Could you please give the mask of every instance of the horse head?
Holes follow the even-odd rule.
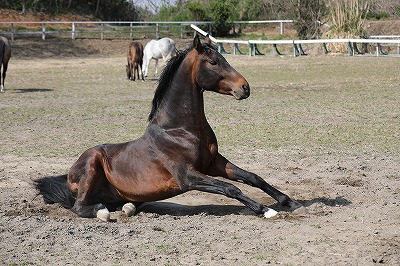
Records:
[[[200,41],[199,37],[197,35],[193,42],[194,49],[191,52],[196,59],[194,66],[195,72],[195,81],[202,90],[213,91],[223,94],[232,95],[238,100],[245,99],[250,96],[250,87],[246,79],[231,66],[221,54],[212,47],[210,38],[207,36],[203,44]]]

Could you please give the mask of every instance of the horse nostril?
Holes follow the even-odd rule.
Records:
[[[242,85],[242,87],[243,91],[249,94],[250,92],[250,88],[248,84],[246,84]]]

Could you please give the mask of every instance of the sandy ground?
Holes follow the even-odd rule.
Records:
[[[239,184],[240,188],[253,198],[280,211],[277,217],[268,220],[257,216],[237,202],[220,196],[191,192],[163,202],[149,203],[140,208],[138,214],[128,218],[119,211],[112,213],[112,222],[106,223],[93,219],[82,219],[57,205],[45,205],[31,185],[31,180],[47,175],[65,173],[84,147],[75,150],[73,154],[42,156],[49,142],[62,144],[65,149],[86,138],[85,132],[69,132],[69,137],[63,135],[60,128],[75,127],[67,115],[54,118],[44,110],[42,115],[34,119],[27,118],[18,124],[3,118],[1,129],[11,135],[2,134],[0,142],[4,153],[0,155],[0,264],[5,265],[274,265],[400,265],[400,158],[398,154],[372,153],[355,154],[344,151],[331,154],[306,153],[299,156],[286,152],[256,155],[257,161],[237,157],[242,151],[232,151],[228,154],[242,167],[257,173],[304,205],[309,213],[301,215],[286,212],[269,197],[258,190]],[[87,50],[78,52],[74,49],[68,50],[58,41],[47,41],[48,49],[42,50],[44,43],[25,40],[13,44],[16,50],[13,58],[16,62],[9,72],[9,91],[0,96],[0,110],[12,111],[10,106],[47,105],[46,100],[38,101],[36,94],[54,93],[46,86],[33,85],[23,88],[11,84],[32,71],[24,66],[24,57],[33,58],[38,71],[58,60],[73,64],[67,58],[80,57],[82,52],[88,57],[117,55],[123,59],[126,42],[115,42],[114,46],[107,45],[101,48],[84,40]],[[40,134],[38,138],[30,139],[26,130]],[[18,149],[25,143],[30,143],[32,151]],[[393,119],[399,119],[398,107],[394,107]],[[58,79],[48,72],[49,79]],[[101,114],[93,114],[96,120]],[[338,118],[345,113],[336,113]]]

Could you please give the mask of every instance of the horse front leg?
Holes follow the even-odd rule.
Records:
[[[280,191],[269,184],[263,179],[259,176],[251,172],[242,169],[230,162],[225,157],[218,153],[215,163],[214,167],[210,174],[214,176],[219,176],[235,181],[242,182],[251,186],[259,188],[265,192],[280,203],[281,205],[289,207],[292,211],[304,206],[299,203]]]
[[[270,208],[269,208],[251,199],[242,193],[242,191],[237,187],[229,183],[218,180],[202,174],[196,171],[189,170],[185,179],[182,183],[186,190],[196,190],[210,193],[223,195],[230,198],[236,199],[255,212],[255,213],[264,215],[264,217],[269,218],[275,216],[278,212]]]
[[[144,60],[144,76],[147,77],[148,75],[148,70],[151,58],[147,58],[145,55]]]
[[[142,77],[142,81],[144,81],[143,68],[143,63],[142,62],[139,64],[141,76]]]

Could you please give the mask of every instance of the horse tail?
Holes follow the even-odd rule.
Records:
[[[39,192],[43,197],[45,203],[48,204],[58,203],[62,206],[69,209],[74,205],[75,199],[72,193],[69,189],[67,185],[67,175],[66,175],[44,177],[34,181],[34,185]]]

